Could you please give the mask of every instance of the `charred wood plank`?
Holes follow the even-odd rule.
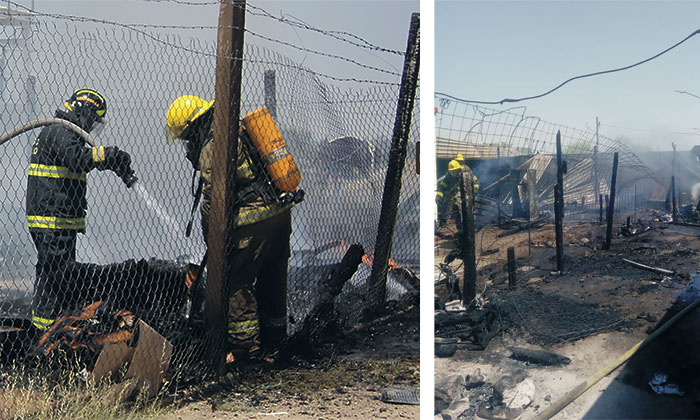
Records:
[[[630,260],[624,258],[621,260],[638,268],[644,269],[662,274],[671,275],[675,275],[674,271],[661,268],[653,267],[649,266]]]
[[[512,354],[509,358],[525,362],[548,366],[569,364],[572,360],[567,357],[552,352],[541,350],[529,349],[518,347],[510,347]]]

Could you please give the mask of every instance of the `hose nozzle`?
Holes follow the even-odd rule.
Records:
[[[130,172],[124,174],[121,178],[127,187],[127,188],[131,188],[138,180],[138,178],[133,170],[128,171]]]

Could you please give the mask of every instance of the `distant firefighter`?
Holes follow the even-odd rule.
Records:
[[[461,153],[448,163],[448,172],[442,177],[438,179],[436,199],[438,214],[438,226],[441,227],[445,225],[449,217],[454,218],[458,231],[462,231],[461,208],[460,183],[460,178],[464,170],[468,168]],[[472,191],[473,195],[478,191],[479,187],[476,176],[473,176]]]

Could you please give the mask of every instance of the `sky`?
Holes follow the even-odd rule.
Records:
[[[546,1],[451,1],[437,0],[435,4],[435,91],[470,100],[491,101],[536,95],[548,91],[571,77],[626,66],[653,56],[678,42],[700,28],[700,1],[652,1],[630,2],[593,1],[585,2]],[[535,115],[547,121],[581,129],[595,129],[596,117],[600,119],[600,133],[611,138],[621,138],[641,150],[671,150],[672,141],[682,150],[688,150],[700,140],[700,33],[676,48],[652,61],[622,72],[575,80],[545,97],[509,105],[526,105],[528,115]],[[699,97],[674,92],[678,90],[691,93]]]
[[[373,44],[392,50],[405,51],[411,14],[419,11],[419,0],[348,1],[344,0],[266,1],[247,1],[249,12],[260,13],[259,7],[278,17],[299,21],[320,29],[350,32]],[[398,82],[403,64],[403,57],[359,48],[312,31],[293,27],[270,18],[246,13],[246,28],[255,33],[323,53],[343,56],[369,66],[377,67],[397,74],[392,75],[364,68],[345,61],[295,49],[262,39],[249,33],[245,34],[245,42],[264,46],[277,51],[315,71],[341,77]],[[219,5],[217,1],[201,0],[12,0],[16,4],[32,8],[39,12],[88,17],[130,24],[185,25],[197,27],[218,25]],[[190,36],[216,42],[216,28],[198,29],[176,30],[181,36]],[[168,29],[146,28],[150,31],[176,32]],[[193,6],[185,3],[202,3]]]

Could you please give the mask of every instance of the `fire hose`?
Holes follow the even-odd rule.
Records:
[[[587,390],[622,364],[628,360],[640,349],[663,333],[681,318],[700,305],[700,299],[697,299],[686,307],[641,341],[611,363],[583,382],[570,391],[537,416],[532,420],[548,420],[567,406]]]
[[[12,130],[5,133],[0,136],[0,145],[19,135],[36,128],[53,124],[60,124],[70,129],[80,136],[93,147],[99,147],[100,145],[90,134],[75,124],[63,119],[57,118],[48,118],[30,122],[17,127]],[[129,189],[136,183],[138,179],[131,168],[129,168],[125,173],[120,175],[121,179]]]

